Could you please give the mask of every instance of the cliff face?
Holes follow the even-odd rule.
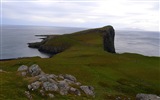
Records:
[[[39,51],[51,54],[56,54],[61,52],[70,47],[71,44],[66,40],[65,39],[63,35],[49,35],[51,36],[47,36],[44,40],[40,41],[42,42],[28,43],[28,47],[33,48],[37,48]]]
[[[114,41],[114,37],[115,33],[113,27],[111,26],[105,26],[105,27],[93,29],[86,30],[70,34],[62,35],[46,36],[48,37],[41,42],[32,43],[28,43],[28,46],[32,48],[38,48],[39,51],[48,53],[55,54],[62,52],[70,47],[74,45],[88,45],[92,40],[96,40],[97,36],[101,36],[99,37],[103,40],[103,46],[104,50],[111,53],[115,53]],[[102,43],[102,42],[100,43],[101,45]]]
[[[109,26],[105,28],[104,26],[103,33],[103,42],[104,50],[109,52],[112,53],[116,53],[115,50],[114,42],[115,32],[112,26]]]
[[[64,45],[65,46],[53,46],[55,47],[42,45],[38,48],[39,51],[52,54],[56,54],[62,52],[66,49],[69,47]]]

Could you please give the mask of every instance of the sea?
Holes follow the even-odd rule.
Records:
[[[28,57],[33,57],[38,56],[42,58],[47,58],[51,56],[52,55],[48,54],[38,51],[37,49],[31,48],[28,47],[28,43],[37,42],[38,42],[42,41],[42,37],[36,36],[37,35],[44,35],[63,34],[67,34],[83,30],[87,29],[87,28],[67,27],[46,26],[34,26],[16,25],[2,25],[0,31],[0,59],[10,59]],[[160,48],[160,34],[159,32],[143,31],[120,30],[115,30],[115,48],[117,53],[136,53],[148,56],[158,56],[159,58],[160,54],[159,50]]]

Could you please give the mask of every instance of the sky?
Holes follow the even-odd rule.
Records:
[[[77,27],[89,28],[102,27],[108,25],[112,25],[114,28],[119,29],[139,30],[154,31],[160,31],[160,21],[159,23],[160,17],[160,11],[159,7],[160,1],[158,0],[1,0],[1,24],[4,25],[30,25],[51,26],[56,26]]]

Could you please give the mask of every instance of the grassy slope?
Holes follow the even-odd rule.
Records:
[[[0,73],[0,80],[1,78],[0,84],[1,88],[0,99],[14,99],[18,100],[17,98],[26,100],[24,95],[24,91],[28,89],[27,88],[28,81],[17,75],[16,71],[19,66],[23,64],[28,65],[28,66],[35,63],[39,65],[43,70],[43,71],[47,73],[62,74],[66,74],[66,73],[74,75],[77,79],[79,81],[83,84],[90,85],[95,88],[96,96],[95,100],[102,100],[104,99],[111,100],[118,96],[125,97],[129,97],[133,99],[137,93],[149,93],[160,94],[160,74],[159,61],[160,61],[159,57],[148,57],[136,54],[131,54],[127,53],[123,54],[111,54],[104,51],[102,47],[102,37],[100,33],[92,32],[88,33],[84,31],[85,32],[80,32],[68,35],[58,36],[57,38],[49,40],[46,44],[51,46],[56,45],[67,43],[71,44],[71,47],[63,52],[56,55],[51,58],[47,58],[43,59],[37,57],[8,61],[4,61],[0,62],[1,69],[10,72],[8,73]],[[94,99],[92,98],[88,98],[84,96],[82,97],[77,97],[69,95],[67,96],[61,96],[56,93],[56,99],[73,99],[77,100],[86,99]],[[33,92],[33,98],[38,99],[43,98],[38,94]]]

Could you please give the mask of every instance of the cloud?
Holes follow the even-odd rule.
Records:
[[[105,0],[101,1],[95,0],[80,1],[74,0],[62,0],[58,1],[44,0],[46,1],[38,0],[18,0],[14,1],[16,0],[3,0],[2,4],[3,24],[17,24],[11,22],[15,22],[23,24],[44,25],[65,26],[88,27],[99,27],[104,26],[109,24],[115,26],[117,30],[118,29],[129,28],[135,28],[145,30],[159,31],[159,5],[157,0],[153,1],[149,0],[144,0],[143,2],[139,2],[135,0],[123,0],[119,1],[115,0]]]

